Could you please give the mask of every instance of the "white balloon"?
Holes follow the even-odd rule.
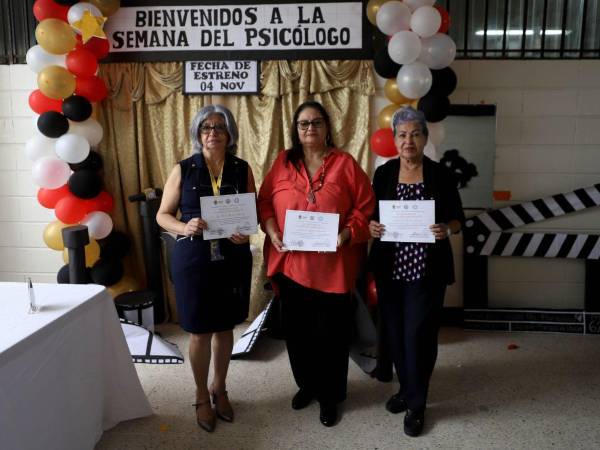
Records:
[[[63,135],[56,140],[55,150],[58,157],[67,163],[76,164],[86,159],[90,151],[90,145],[87,139],[79,134],[68,133]]]
[[[31,161],[35,161],[43,157],[48,156],[56,156],[55,151],[55,147],[56,139],[49,138],[41,134],[35,134],[25,142],[25,150],[27,158]]]
[[[435,2],[435,0],[404,0],[403,3],[404,3],[408,6],[411,11],[414,11],[419,8],[423,6],[432,6]]]
[[[55,65],[63,67],[66,67],[66,55],[55,55],[47,52],[39,45],[35,45],[28,50],[26,54],[26,62],[30,70],[36,73],[38,73],[46,67],[51,65]]]
[[[73,133],[85,137],[88,141],[91,147],[97,146],[102,139],[103,135],[103,130],[100,124],[93,118],[89,118],[82,122],[69,121],[70,123],[69,133]]]
[[[35,161],[32,168],[32,176],[33,180],[38,186],[49,189],[56,189],[64,185],[70,177],[71,171],[67,163],[54,156],[45,156]]]
[[[429,133],[429,141],[431,141],[433,145],[437,147],[442,143],[445,138],[445,127],[442,121],[434,123],[427,121],[427,126]]]
[[[410,28],[421,37],[425,38],[430,37],[437,33],[441,25],[441,16],[439,12],[436,8],[429,6],[422,6],[414,11],[411,17]]]
[[[426,156],[435,161],[439,161],[436,148],[431,141],[432,140],[428,140],[425,146],[423,151],[425,156]]]
[[[86,215],[81,222],[82,225],[86,225],[88,228],[88,232],[90,237],[96,239],[103,239],[109,235],[113,228],[113,222],[111,218],[107,213],[100,211],[95,211]]]
[[[388,52],[391,59],[398,64],[404,65],[405,64],[409,64],[417,60],[421,52],[421,41],[418,35],[411,31],[399,31],[393,35],[388,44]]]
[[[405,96],[412,99],[416,99],[425,95],[431,87],[432,81],[432,74],[428,67],[422,63],[417,61],[410,64],[403,65],[399,71],[396,80],[399,91]]]
[[[454,61],[456,53],[456,44],[447,34],[437,33],[429,38],[424,38],[421,40],[422,48],[418,60],[424,63],[431,69],[437,70],[442,69],[450,65]]]
[[[93,16],[98,17],[103,17],[102,13],[95,5],[85,2],[80,2],[70,7],[68,11],[67,20],[71,25],[78,21],[82,18],[85,11],[88,10]]]
[[[409,30],[410,24],[411,13],[408,7],[402,2],[395,0],[390,0],[380,6],[376,16],[376,23],[381,32],[390,36],[402,30]]]

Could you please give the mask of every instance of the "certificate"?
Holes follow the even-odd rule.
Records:
[[[435,237],[429,227],[435,223],[435,200],[421,200],[415,201],[399,200],[397,201],[379,201],[380,217],[380,223],[385,226],[385,231],[380,241],[393,242],[418,242],[431,243],[435,242]]]
[[[254,193],[237,194],[201,197],[200,202],[202,219],[208,223],[208,230],[203,230],[203,236],[205,240],[212,240],[216,239],[227,238],[236,233],[247,235],[256,234],[257,230],[256,197]]]
[[[283,239],[283,244],[288,250],[305,251],[314,251],[335,252],[337,249],[337,241],[339,225],[339,214],[314,212],[310,211],[287,210],[286,214]]]

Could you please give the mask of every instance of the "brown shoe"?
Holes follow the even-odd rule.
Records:
[[[196,416],[197,424],[203,429],[208,432],[213,432],[215,428],[216,419],[215,418],[215,414],[211,406],[210,398],[193,404],[196,410]]]
[[[227,391],[222,392],[224,393],[213,393],[212,396],[213,403],[215,406],[215,410],[217,417],[227,422],[233,422],[234,418],[234,412],[229,401]]]

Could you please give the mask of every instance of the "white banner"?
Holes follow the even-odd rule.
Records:
[[[362,1],[352,2],[234,5],[158,6],[121,7],[106,24],[106,31],[111,43],[111,53],[137,52],[210,51],[230,52],[243,51],[257,51],[266,52],[281,50],[363,50],[363,5]]]
[[[186,61],[184,67],[184,75],[183,92],[186,94],[254,94],[259,93],[260,89],[259,82],[259,61]]]

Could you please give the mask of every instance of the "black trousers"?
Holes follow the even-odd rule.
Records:
[[[390,280],[377,284],[378,296],[378,304],[385,327],[386,335],[400,384],[400,393],[405,399],[409,408],[413,410],[425,410],[430,378],[438,355],[438,334],[446,285],[425,279],[409,282]]]
[[[274,278],[279,288],[282,310],[283,324],[289,359],[294,378],[299,388],[312,392],[321,403],[336,403],[346,399],[349,350],[353,328],[353,307],[350,294],[339,294],[327,293],[304,287],[280,274]]]

